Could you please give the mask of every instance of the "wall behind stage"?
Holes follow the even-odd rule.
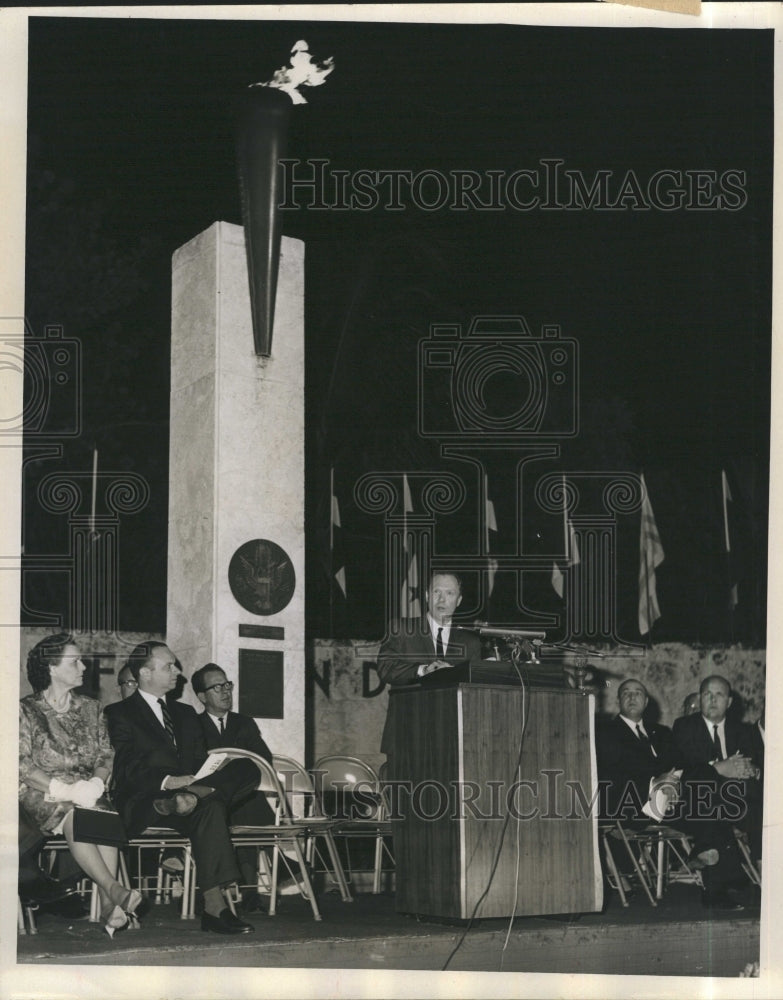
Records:
[[[604,658],[592,660],[606,684],[597,697],[598,712],[613,714],[617,711],[617,687],[625,677],[635,677],[644,683],[651,697],[650,711],[655,719],[669,726],[682,712],[683,701],[690,692],[697,690],[701,679],[713,673],[724,675],[733,685],[737,710],[745,721],[756,721],[764,704],[766,651],[740,647],[701,647],[682,644],[660,644],[633,656],[617,650],[607,650]],[[385,759],[379,749],[389,693],[374,669],[379,644],[360,640],[330,640],[316,639],[314,643],[313,726],[313,762],[323,755],[337,753],[361,757],[376,767]]]

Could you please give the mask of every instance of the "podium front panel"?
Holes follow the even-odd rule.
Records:
[[[453,688],[411,689],[394,692],[392,777],[398,781],[396,802],[400,818],[394,821],[398,911],[461,919],[594,911],[602,909],[602,883],[594,802],[597,786],[593,733],[594,698],[572,690],[548,690],[486,685],[461,685]]]

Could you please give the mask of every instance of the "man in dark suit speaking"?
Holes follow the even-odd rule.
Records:
[[[406,619],[390,623],[388,635],[380,647],[376,670],[382,681],[392,686],[416,683],[420,679],[440,671],[446,671],[458,665],[482,657],[479,637],[475,633],[452,625],[452,618],[462,599],[460,576],[450,572],[433,572],[426,594],[428,613],[420,620]],[[393,752],[391,741],[395,700],[393,696],[389,698],[389,706],[380,750],[390,756]]]
[[[231,913],[221,889],[240,880],[240,875],[228,828],[227,812],[234,802],[247,797],[259,783],[258,769],[249,759],[234,760],[196,783],[195,776],[208,755],[200,722],[192,707],[175,702],[167,703],[164,695],[175,688],[180,671],[176,658],[165,643],[150,641],[135,646],[127,662],[139,688],[130,696],[106,709],[106,716],[110,737],[115,753],[112,786],[113,799],[130,836],[136,835],[148,826],[165,824],[190,837],[204,901],[201,929],[226,934],[247,933],[254,928]]]

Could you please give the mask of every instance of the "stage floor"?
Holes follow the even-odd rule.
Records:
[[[442,970],[466,928],[395,913],[393,894],[358,894],[352,903],[343,903],[338,895],[328,892],[319,897],[323,920],[315,923],[307,903],[299,897],[283,897],[275,918],[261,912],[248,918],[255,926],[254,934],[227,938],[200,931],[200,921],[182,921],[174,905],[153,906],[139,931],[125,932],[112,941],[95,924],[39,914],[37,936],[18,936],[17,963],[86,965],[431,970]],[[655,909],[640,895],[633,896],[626,910],[611,892],[605,913],[557,918],[517,917],[504,950],[509,920],[481,920],[470,928],[451,959],[449,969],[457,971],[536,972],[737,977],[747,964],[759,959],[759,910],[709,915],[701,906],[699,891],[694,886],[674,885]]]

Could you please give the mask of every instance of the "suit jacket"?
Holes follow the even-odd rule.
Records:
[[[380,647],[376,668],[380,679],[391,686],[416,683],[418,666],[432,662],[436,657],[435,643],[426,617],[417,621],[411,619],[392,623],[387,637]],[[452,625],[448,646],[442,658],[453,665],[481,658],[481,643],[477,634]],[[390,696],[388,712],[381,741],[381,751],[389,755],[392,751],[391,743],[392,721],[395,699]],[[413,634],[406,634],[414,628]]]
[[[192,707],[176,702],[168,703],[176,738],[175,747],[155,714],[138,690],[133,695],[108,707],[105,712],[111,742],[115,750],[112,789],[113,800],[130,835],[134,835],[144,828],[152,800],[159,795],[164,777],[195,774],[208,755],[202,728],[197,715]]]
[[[230,711],[225,717],[225,729],[222,738],[214,723],[205,711],[198,716],[207,749],[212,750],[218,747],[234,747],[251,751],[272,764],[272,754],[262,737],[255,720],[250,717]]]
[[[655,755],[646,747],[619,715],[607,722],[598,724],[596,728],[596,752],[599,781],[609,781],[605,797],[602,801],[602,814],[611,816],[621,805],[629,808],[621,811],[629,818],[643,818],[643,814],[631,808],[632,803],[644,803],[648,800],[650,780],[677,766],[676,750],[671,730],[664,726],[643,722]]]
[[[703,769],[715,757],[714,744],[701,713],[694,714],[676,719],[673,728],[673,734],[678,754],[684,766]],[[758,755],[758,749],[750,726],[727,716],[724,730],[727,757],[738,752],[754,759],[754,762],[760,765],[761,761],[755,759]],[[717,773],[710,768],[711,777],[717,777]]]

